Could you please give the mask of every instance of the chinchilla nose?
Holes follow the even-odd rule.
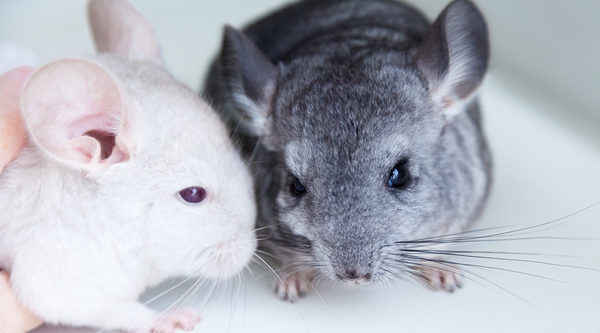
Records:
[[[346,267],[343,272],[342,274],[337,274],[337,276],[340,280],[345,281],[368,282],[371,278],[371,273],[367,271],[364,271],[360,270],[360,271],[353,267]]]
[[[333,245],[330,254],[330,258],[332,273],[332,278],[336,279],[340,282],[349,285],[365,285],[371,283],[377,266],[375,259],[377,252],[372,249],[369,245],[365,246],[366,241],[362,241],[362,235],[357,232],[345,232],[351,236],[345,235],[343,240],[337,240],[330,243]]]

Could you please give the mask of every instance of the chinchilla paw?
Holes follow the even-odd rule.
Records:
[[[175,329],[188,331],[193,329],[195,324],[200,321],[200,317],[192,310],[188,308],[183,308],[164,312],[156,318],[153,321],[149,326],[141,328],[130,332],[143,333],[175,333]]]
[[[279,298],[285,301],[295,302],[300,298],[306,295],[310,287],[309,278],[303,276],[299,274],[287,274],[289,275],[282,276],[281,279],[276,282],[275,291]]]
[[[426,286],[435,291],[446,291],[451,293],[463,286],[463,278],[461,270],[456,267],[451,265],[434,263],[436,264],[428,264],[424,266],[417,266],[413,268],[413,274],[419,278]]]

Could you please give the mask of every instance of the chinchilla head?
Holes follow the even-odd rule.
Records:
[[[404,269],[396,260],[404,242],[462,230],[478,213],[487,194],[489,175],[485,141],[481,134],[476,102],[473,97],[487,70],[489,50],[486,24],[478,9],[469,1],[453,1],[429,28],[425,24],[420,34],[409,36],[404,32],[362,27],[313,36],[274,63],[254,45],[248,37],[232,28],[226,28],[220,66],[237,117],[232,123],[240,123],[239,130],[250,140],[259,140],[254,166],[263,218],[270,214],[263,212],[273,205],[272,222],[277,230],[270,237],[275,247],[286,248],[287,241],[301,243],[287,246],[288,250],[297,252],[324,276],[351,285],[385,281]],[[262,163],[268,155],[276,162]]]
[[[96,0],[89,3],[90,23],[99,54],[94,56],[61,58],[34,71],[26,70],[30,78],[18,90],[19,116],[29,140],[16,159],[1,174],[0,181],[0,264],[9,261],[5,253],[21,253],[14,248],[36,247],[40,244],[50,243],[72,224],[83,226],[91,225],[90,232],[78,233],[74,230],[69,238],[92,237],[99,243],[102,236],[118,255],[120,262],[144,266],[139,271],[152,276],[143,283],[156,283],[170,276],[196,274],[213,278],[232,276],[246,265],[256,246],[254,227],[256,212],[251,175],[229,138],[226,127],[209,105],[171,75],[164,66],[157,37],[140,13],[127,3],[119,0]],[[28,239],[28,244],[15,235],[26,230],[25,225],[41,230],[49,224],[54,233],[39,232],[44,237]],[[64,266],[69,269],[78,265],[67,264],[89,252],[67,253]],[[105,259],[104,267],[110,267],[112,257],[99,255],[95,263]],[[71,249],[65,244],[51,249]],[[128,246],[137,246],[133,252]]]

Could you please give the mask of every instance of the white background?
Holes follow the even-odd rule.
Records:
[[[482,90],[481,99],[489,139],[494,153],[495,181],[491,199],[483,217],[475,227],[508,226],[507,230],[538,224],[565,216],[600,200],[600,34],[600,1],[578,1],[478,1],[489,22],[493,51],[491,74]],[[187,304],[199,310],[204,319],[196,330],[200,332],[580,332],[600,332],[600,273],[574,268],[497,260],[468,259],[464,262],[518,271],[542,277],[498,270],[469,267],[465,287],[453,294],[432,293],[417,283],[351,290],[324,284],[297,304],[283,303],[272,294],[273,277],[263,267],[252,266],[240,280],[222,281],[212,294],[214,282],[202,281],[203,289],[193,295]],[[153,25],[161,41],[167,66],[176,76],[194,89],[199,89],[208,65],[218,49],[222,24],[229,23],[237,27],[281,5],[281,1],[219,0],[132,1]],[[85,1],[65,0],[10,1],[0,0],[0,44],[9,41],[30,49],[45,62],[68,54],[94,52],[85,11]],[[475,243],[455,249],[479,251],[526,252],[545,255],[514,255],[505,257],[600,269],[600,239],[600,223],[600,205],[546,228],[536,229],[517,237],[534,239]],[[195,281],[190,281],[150,305],[162,310],[179,298]],[[446,0],[414,2],[432,18],[442,9]],[[62,332],[70,329],[41,327],[37,332]],[[151,291],[154,295],[175,282],[171,281]]]

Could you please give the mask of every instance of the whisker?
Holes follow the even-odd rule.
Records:
[[[265,251],[259,250],[258,249],[254,251],[256,251],[256,252],[267,255],[277,260],[281,260],[280,259],[272,254]]]
[[[454,253],[478,254],[488,254],[509,255],[513,255],[536,256],[545,256],[571,258],[580,258],[576,256],[557,254],[533,253],[531,252],[519,252],[497,251],[483,251],[463,250],[443,250]],[[416,251],[415,248],[411,248],[410,247],[411,251]]]
[[[229,314],[229,318],[227,328],[227,332],[230,332],[231,328],[232,321],[233,307],[234,302],[233,291],[233,285],[231,291],[230,295],[230,299]]]
[[[455,253],[452,251],[444,251],[424,250],[420,250],[404,249],[403,252],[412,252],[430,254],[436,254],[453,256],[470,258],[483,259],[498,260],[515,262],[519,262],[532,263],[552,266],[570,268],[600,272],[600,270],[595,269],[586,267],[571,265],[553,263],[541,261],[524,259],[505,258],[486,256],[473,255],[467,254]]]
[[[242,318],[241,327],[244,327],[245,320],[246,316],[247,302],[247,289],[248,289],[247,285],[246,280],[244,277],[244,270],[240,270],[239,274],[240,272],[239,278],[241,279],[240,282],[240,286],[242,281],[243,282],[244,288],[244,300],[243,307]]]
[[[204,303],[200,309],[200,312],[203,312],[202,311],[207,304],[211,301],[214,296],[219,285],[219,282],[221,278],[221,277],[220,273],[216,280],[213,287],[212,287],[208,298],[205,303]]]
[[[256,154],[261,144],[263,137],[263,135],[262,135],[260,136],[259,136],[256,143],[250,158],[249,158],[248,162],[253,163],[253,161],[256,156]]]
[[[233,139],[239,127],[240,126],[244,116],[245,116],[246,110],[242,111],[242,114],[239,118],[239,120],[230,137],[230,140],[234,141],[233,140]]]
[[[159,317],[165,314],[170,310],[186,296],[190,291],[194,290],[197,285],[202,281],[202,278],[199,278],[188,290],[171,305],[160,314]],[[157,330],[153,331],[156,332],[154,333],[162,331],[163,328],[167,325],[169,321],[175,314],[175,312],[172,312],[167,321]]]
[[[381,267],[382,270],[389,274],[393,277],[404,282],[409,282],[409,279],[401,275],[396,273],[389,270],[384,267]]]
[[[183,308],[189,301],[200,289],[200,284],[199,284],[195,287],[191,287],[195,289],[194,290],[181,305],[180,308]],[[187,331],[191,324],[193,323],[189,322],[184,329],[184,331]]]
[[[265,229],[274,227],[275,226],[282,224],[280,223],[275,223],[270,225],[257,228],[256,228],[252,231],[257,231]]]
[[[494,242],[511,241],[550,240],[573,241],[580,241],[599,240],[600,238],[586,238],[564,237],[538,236],[540,237],[513,238],[491,239],[483,239],[478,237],[470,238],[451,239],[447,240],[429,241],[399,241],[394,243],[399,245],[402,244],[418,244],[412,247],[422,246],[422,244],[441,244],[464,243]]]
[[[270,238],[272,235],[273,234],[269,234],[269,235],[263,238],[257,238],[257,241],[265,241],[269,239],[270,239]]]
[[[496,283],[480,275],[468,270],[461,268],[462,271],[481,279],[510,294],[520,300],[526,303],[539,311],[539,308],[530,302],[521,297],[507,289]],[[474,282],[482,286],[491,290],[491,288],[480,282],[463,274],[462,277]],[[451,272],[451,270],[448,270],[437,267],[416,262],[417,265],[421,265],[433,269],[440,269]],[[441,262],[439,264],[450,267],[454,266]]]
[[[329,313],[330,312],[331,314],[331,310],[330,309],[321,295],[311,282],[309,279],[305,279],[306,281],[315,292],[327,309]]]
[[[257,286],[262,299],[264,308],[266,309],[266,305],[264,295],[260,286],[260,285],[257,280],[255,275],[253,273],[250,267],[248,265],[248,270],[253,278]]]
[[[536,229],[563,221],[582,212],[592,208],[600,203],[600,201],[598,201],[581,209],[572,213],[557,219],[546,222],[528,227],[524,227],[508,231],[479,236],[475,236],[467,239],[481,239],[502,236],[506,235],[519,233],[523,231],[527,231],[529,230]],[[439,239],[447,236],[439,236],[437,237],[431,237],[428,239]],[[416,242],[420,242],[420,240],[413,241],[405,241],[408,243]],[[555,238],[558,239],[566,239],[564,238]]]
[[[270,163],[273,161],[269,160],[264,160],[266,161],[254,161],[247,164],[253,164],[266,163]]]
[[[174,286],[171,287],[165,291],[155,296],[149,300],[143,303],[143,305],[147,305],[152,302],[161,297],[180,286],[194,277],[193,275],[194,275],[204,267],[204,265],[203,265],[195,272],[187,278],[180,282]]]
[[[508,272],[530,276],[562,283],[571,284],[567,282],[551,278],[535,274],[519,271],[498,267],[482,265],[475,264],[461,263],[451,261],[442,259],[425,258],[417,256],[402,254],[402,256],[418,260],[422,260],[434,262],[439,263],[445,263],[460,266],[465,266],[479,268],[483,268]]]
[[[447,237],[456,236],[486,231],[506,228],[506,226],[499,226],[497,227],[491,227],[479,229],[472,230],[468,230],[460,232],[455,233],[429,237],[407,241],[405,242],[414,242],[418,243],[423,242],[427,243],[427,241],[439,239]],[[384,245],[380,248],[391,246],[393,246],[393,244],[386,244],[388,245]],[[397,244],[402,242],[395,242]]]
[[[267,266],[272,273],[276,276],[279,281],[283,283],[282,279],[279,276],[271,266],[257,254],[255,253],[253,253],[254,256],[260,260],[263,264]]]
[[[598,240],[598,238],[579,238],[557,237],[538,237],[516,238],[490,239],[489,238],[499,237],[508,235],[525,234],[524,231],[539,229],[545,226],[556,224],[600,204],[600,200],[566,216],[546,222],[528,227],[524,227],[502,232],[493,233],[485,235],[469,237],[453,237],[456,236],[503,228],[508,226],[500,227],[494,227],[475,230],[471,230],[450,234],[411,240],[395,242],[392,244],[385,245],[381,247],[393,246],[393,244],[434,244],[457,243],[467,243],[483,241],[509,241],[532,240],[548,239],[559,240]]]

